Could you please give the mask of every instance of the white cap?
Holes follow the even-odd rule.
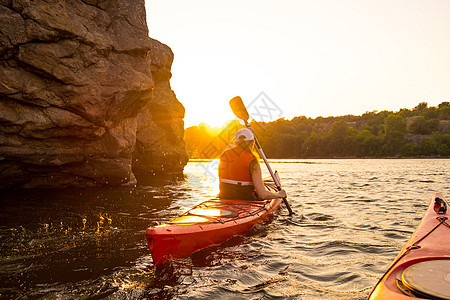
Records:
[[[236,139],[237,143],[239,141],[241,137],[244,137],[244,141],[250,141],[254,140],[254,135],[252,131],[246,128],[241,128],[243,129],[238,130],[236,134]]]

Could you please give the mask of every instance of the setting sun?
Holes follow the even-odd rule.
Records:
[[[193,101],[186,105],[186,114],[185,119],[186,127],[197,125],[202,122],[214,127],[222,126],[228,121],[235,118],[229,107],[228,103],[231,98],[237,95],[245,97],[246,103],[258,95],[258,84],[266,82],[268,87],[269,80],[263,76],[271,77],[258,69],[258,66],[241,60],[239,56],[222,52],[208,54],[206,53],[199,54],[193,57],[188,53],[181,53],[177,56],[177,62],[174,64],[172,72],[177,75],[172,79],[174,89],[181,102],[186,103],[181,99],[189,94]],[[244,81],[242,79],[242,72],[247,73],[252,73],[257,71],[252,77]],[[193,78],[196,80],[179,80],[175,78]],[[234,74],[230,74],[230,70],[236,70]]]

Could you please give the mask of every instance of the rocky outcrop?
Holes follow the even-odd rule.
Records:
[[[149,58],[151,62],[151,71],[154,84],[154,95],[141,112],[138,117],[138,124],[135,149],[133,155],[133,171],[137,178],[162,174],[177,174],[181,173],[188,160],[184,138],[184,124],[183,120],[185,111],[183,106],[177,99],[170,86],[171,70],[174,55],[169,47],[153,39],[152,40],[152,49],[149,54]]]
[[[40,1],[18,0],[0,0],[0,187],[56,187],[134,184],[136,180],[132,168],[133,162],[137,162],[136,170],[147,169],[169,172],[181,172],[186,160],[183,154],[183,125],[184,109],[170,89],[169,80],[172,55],[169,48],[149,38],[145,17],[144,0],[44,0]],[[135,152],[136,133],[141,137]],[[167,162],[158,159],[167,157]]]

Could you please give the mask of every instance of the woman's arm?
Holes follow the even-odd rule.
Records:
[[[251,163],[250,168],[250,170],[253,184],[257,193],[260,198],[264,200],[278,198],[282,198],[286,197],[286,193],[283,189],[276,193],[271,192],[266,189],[263,182],[262,178],[262,174],[260,166],[257,160],[255,160]]]

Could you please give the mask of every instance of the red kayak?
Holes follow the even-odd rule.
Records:
[[[372,300],[377,299],[415,299],[419,298],[430,299],[450,299],[450,223],[448,219],[450,214],[447,208],[448,204],[440,193],[435,193],[428,208],[419,225],[416,229],[407,243],[405,244],[400,253],[374,288],[368,298]]]
[[[280,207],[282,199],[276,199],[261,201],[229,200],[225,199],[214,198],[197,205],[182,215],[172,220],[165,224],[155,226],[147,229],[146,232],[147,241],[151,251],[154,265],[159,266],[166,264],[171,259],[181,259],[189,256],[196,251],[212,245],[218,245],[236,235],[242,235],[246,233],[256,225],[268,220]]]

